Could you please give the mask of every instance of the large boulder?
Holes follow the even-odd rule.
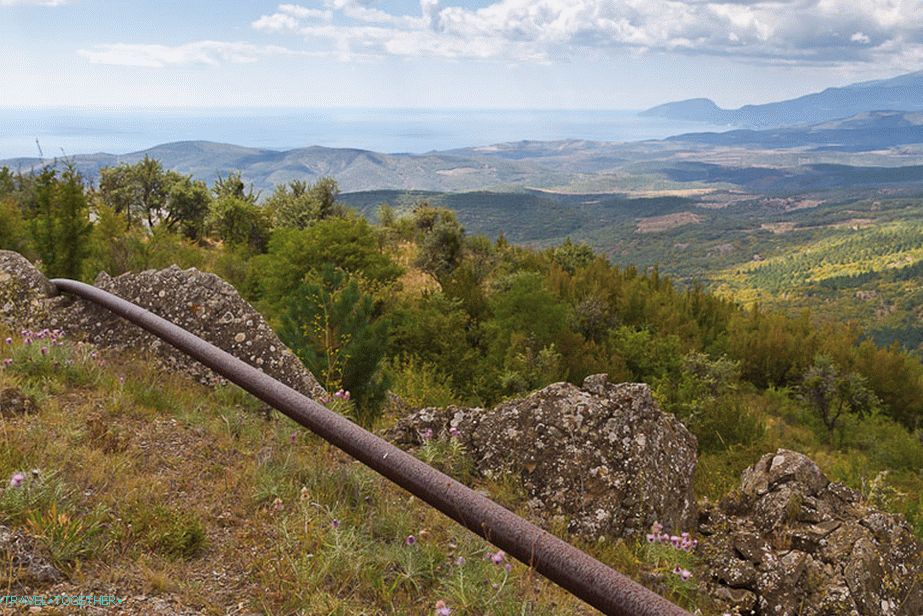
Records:
[[[95,281],[96,286],[140,306],[197,335],[308,396],[319,397],[325,394],[317,380],[279,339],[262,316],[227,283],[217,276],[193,268],[185,270],[173,266],[165,269],[123,274],[114,278],[102,272]],[[189,375],[204,383],[213,384],[221,380],[209,369],[152,335],[95,304],[67,296],[50,297],[51,285],[28,261],[16,253],[0,250],[0,317],[10,328],[60,328],[69,335],[88,341],[103,349],[127,350],[151,355],[162,367]]]
[[[46,319],[49,311],[48,298],[52,289],[46,278],[24,257],[18,253],[6,250],[0,250],[0,322],[13,329],[32,328]]]
[[[696,463],[696,439],[676,418],[658,409],[646,384],[609,384],[606,375],[588,376],[581,387],[566,383],[555,383],[526,397],[509,401],[490,409],[452,407],[423,409],[402,418],[390,433],[391,439],[408,446],[419,445],[426,436],[452,433],[463,442],[478,472],[486,477],[518,476],[531,498],[529,504],[537,515],[545,517],[564,516],[571,532],[593,540],[603,537],[640,536],[655,520],[672,529],[685,529],[695,523],[692,478]]]
[[[739,489],[724,499],[718,506],[703,507],[699,516],[700,545],[711,593],[738,614],[819,616],[823,615],[908,616],[923,614],[923,548],[904,519],[877,511],[862,501],[859,494],[841,484],[830,482],[812,460],[800,453],[782,449],[766,455],[744,472]]]

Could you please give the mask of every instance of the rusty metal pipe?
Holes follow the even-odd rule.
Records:
[[[622,616],[689,616],[689,613],[578,549],[529,522],[302,394],[224,351],[166,320],[123,299],[88,284],[66,279],[55,279],[50,281],[55,288],[104,307],[171,344],[321,437],[546,577],[585,602],[607,614]]]

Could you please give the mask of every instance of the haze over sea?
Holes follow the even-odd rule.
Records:
[[[638,116],[636,111],[557,110],[315,109],[261,109],[119,110],[48,108],[44,109],[0,109],[0,159],[38,156],[37,138],[46,157],[102,152],[120,154],[142,150],[163,143],[188,140],[204,140],[254,147],[283,150],[314,145],[364,149],[387,153],[416,153],[523,140],[582,139],[604,141],[632,141],[661,138],[685,132],[728,129],[707,124]]]

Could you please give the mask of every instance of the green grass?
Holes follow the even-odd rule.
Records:
[[[4,419],[0,440],[0,478],[23,472],[23,484],[0,491],[0,523],[21,529],[45,547],[53,562],[73,578],[100,584],[121,596],[162,594],[194,611],[219,614],[243,601],[252,609],[271,614],[426,614],[441,600],[459,614],[588,614],[586,606],[521,564],[497,565],[485,558],[497,549],[280,415],[259,413],[260,403],[234,387],[207,389],[178,375],[159,373],[144,359],[111,355],[61,339],[46,355],[34,342],[27,346],[18,339],[0,350],[0,359],[15,360],[0,373],[0,387],[16,387],[36,393],[37,413]],[[449,435],[438,435],[418,453],[423,459],[492,494],[495,499],[527,516],[522,487],[509,479],[477,484],[463,448]],[[631,574],[656,567],[641,546],[618,543],[581,546]],[[690,607],[705,601],[695,593],[667,588],[663,592]]]
[[[18,341],[0,349],[0,358],[15,360],[0,375],[0,387],[17,387],[34,393],[40,409],[34,415],[7,417],[0,432],[0,478],[23,472],[23,483],[0,492],[0,523],[23,529],[46,547],[56,565],[73,575],[110,584],[120,595],[164,594],[190,609],[216,614],[244,600],[251,609],[267,613],[430,614],[439,600],[460,614],[589,614],[579,602],[520,563],[496,565],[487,558],[497,549],[280,415],[259,413],[262,404],[234,387],[207,389],[178,375],[158,373],[143,359],[102,354],[64,340],[47,353]],[[743,432],[732,445],[701,452],[695,482],[697,494],[716,500],[738,485],[741,470],[775,447],[791,447],[812,456],[832,479],[846,482],[883,509],[906,514],[918,533],[923,535],[923,479],[920,475],[923,447],[914,437],[881,417],[852,420],[836,443],[826,443],[826,432],[786,390],[746,393],[740,397],[756,430]],[[656,545],[619,541],[588,544],[568,536],[579,547],[684,606],[709,613],[710,605],[697,583],[704,573],[691,554]],[[494,500],[528,517],[527,497],[514,477],[477,480],[464,448],[450,434],[436,434],[415,455],[491,495]],[[734,420],[732,412],[713,414],[715,431]],[[566,537],[566,519],[548,529]],[[686,582],[672,572],[678,566],[693,574]]]

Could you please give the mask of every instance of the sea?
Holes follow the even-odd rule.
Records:
[[[202,140],[276,150],[285,150],[315,145],[328,147],[365,149],[385,153],[420,153],[525,140],[547,141],[569,139],[623,142],[656,139],[687,132],[720,131],[730,127],[639,116],[636,111],[562,110],[364,109],[190,109],[146,110],[67,108],[0,109],[0,159],[41,156],[52,157],[97,153],[124,154],[175,141]]]

